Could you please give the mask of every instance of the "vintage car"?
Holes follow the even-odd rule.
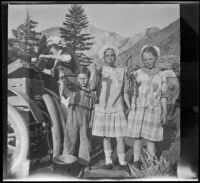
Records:
[[[62,82],[60,78],[57,83],[51,76],[44,73],[44,68],[48,68],[46,61],[40,59],[31,64],[19,59],[8,65],[8,102],[7,109],[8,107],[7,139],[7,177],[12,178],[20,178],[30,175],[31,171],[39,167],[48,165],[48,163],[52,163],[53,158],[62,154],[65,129],[65,124],[67,116],[67,109],[61,99],[59,85]],[[99,161],[103,156],[102,138],[92,137],[91,141],[92,145],[91,158],[91,165]],[[72,82],[76,82],[76,81],[70,72],[66,74],[69,79],[70,77]],[[75,155],[78,155],[78,149],[76,149]]]
[[[8,177],[23,177],[28,175],[31,168],[33,168],[35,163],[46,163],[56,156],[62,153],[62,144],[64,132],[64,126],[66,116],[60,102],[57,83],[51,77],[46,75],[38,70],[32,65],[27,63],[19,59],[8,65],[8,103],[7,107],[8,111],[7,126],[7,173]]]

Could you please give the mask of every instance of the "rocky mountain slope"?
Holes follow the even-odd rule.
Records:
[[[126,61],[128,57],[131,57],[132,59],[132,63],[141,64],[140,52],[141,48],[145,45],[156,45],[160,48],[161,52],[161,56],[171,55],[178,56],[180,56],[180,26],[179,19],[178,19],[164,28],[151,34],[147,34],[143,37],[141,39],[128,49],[120,54],[118,64],[120,65],[124,65],[126,64],[125,59]],[[171,57],[172,58],[174,56],[171,56]]]
[[[144,30],[137,34],[132,37],[128,37],[128,38],[121,36],[116,33],[109,31],[104,30],[96,27],[90,24],[87,28],[83,30],[83,33],[88,34],[95,38],[91,41],[94,43],[90,50],[86,51],[85,53],[90,57],[98,59],[98,54],[100,49],[105,45],[112,45],[116,46],[119,50],[120,53],[126,51],[142,38],[148,35],[150,35],[160,30],[156,27],[149,28]],[[58,37],[60,36],[59,27],[51,27],[51,28],[44,30],[43,33],[45,33],[47,37],[55,36]]]

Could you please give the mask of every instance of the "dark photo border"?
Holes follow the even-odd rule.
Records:
[[[192,4],[180,4],[180,19],[181,41],[181,119],[180,123],[181,133],[181,159],[180,166],[187,166],[191,167],[191,170],[196,173],[197,177],[199,177],[199,4],[195,4],[191,3]]]
[[[8,4],[28,4],[36,4],[57,3],[55,4],[69,3],[69,4],[78,2],[83,4],[87,3],[91,4],[95,4],[99,3],[104,4],[108,3],[127,4],[133,4],[137,3],[144,4],[160,4],[162,3],[169,4],[173,3],[180,4],[180,14],[181,48],[181,77],[180,75],[181,83],[181,117],[180,121],[181,135],[181,157],[180,166],[187,166],[191,167],[191,170],[196,173],[198,179],[199,176],[199,1],[184,2],[174,1],[175,2],[167,1],[154,1],[150,2],[140,1],[133,2],[133,1],[124,1],[119,2],[115,1],[100,2],[96,1],[83,1],[85,2],[77,1],[60,1],[46,2],[42,1],[24,2],[10,1],[6,1],[1,4],[1,21],[2,19],[1,28],[1,36],[2,54],[1,58],[2,74],[1,72],[2,78],[2,106],[3,118],[1,127],[3,139],[2,155],[3,161],[2,165],[3,179],[6,179],[6,158],[7,146],[6,148],[7,140],[7,96],[7,55],[8,15]]]

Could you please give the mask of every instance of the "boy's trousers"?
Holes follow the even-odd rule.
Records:
[[[88,139],[89,135],[88,133],[89,131],[89,114],[90,114],[88,110],[78,106],[74,107],[70,106],[68,112],[67,120],[66,125],[66,132],[64,140],[64,147],[63,154],[74,154],[76,143],[77,138],[79,132],[80,138],[79,157],[87,161],[88,163],[90,160],[90,156],[91,146],[89,138]]]

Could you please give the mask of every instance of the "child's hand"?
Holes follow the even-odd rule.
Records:
[[[162,127],[166,124],[166,120],[167,116],[164,112],[161,116],[161,120],[160,124]]]
[[[89,67],[90,72],[93,72],[98,70],[98,66],[95,64],[91,64]]]
[[[91,121],[89,124],[89,128],[92,128],[93,127],[93,123]]]
[[[37,61],[37,58],[31,58],[31,62],[34,63]]]
[[[132,110],[130,106],[125,112],[125,115],[128,116],[131,110]]]

